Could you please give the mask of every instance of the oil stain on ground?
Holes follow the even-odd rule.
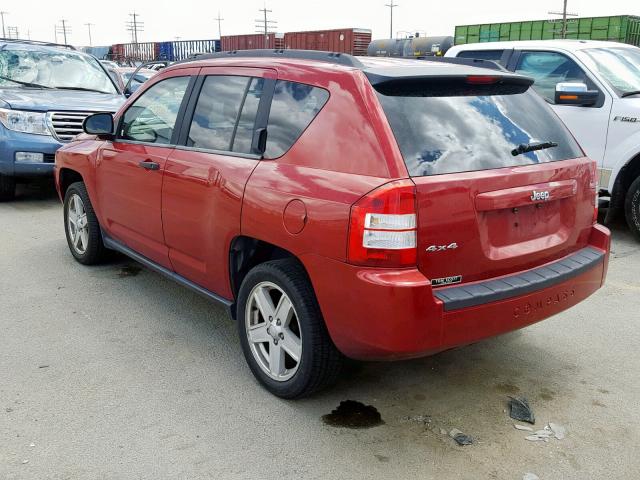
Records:
[[[142,270],[142,268],[136,265],[124,265],[120,270],[118,274],[119,278],[124,278],[137,276]]]
[[[339,406],[330,413],[323,416],[322,419],[325,424],[336,427],[359,429],[375,427],[384,424],[380,414],[375,407],[351,400],[346,400],[341,402]]]

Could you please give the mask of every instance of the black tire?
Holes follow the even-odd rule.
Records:
[[[340,374],[344,358],[334,345],[329,335],[312,286],[305,270],[296,259],[284,259],[267,262],[254,267],[246,276],[241,286],[238,298],[237,312],[239,336],[245,358],[254,376],[269,391],[280,398],[291,399],[305,397],[334,383]],[[269,282],[276,285],[289,297],[295,311],[301,335],[302,354],[296,372],[290,379],[283,381],[273,379],[264,372],[251,350],[247,334],[246,319],[249,296],[253,289],[264,282]]]
[[[625,201],[625,216],[629,227],[638,240],[640,240],[640,177],[638,177],[631,185],[627,193]]]
[[[13,177],[0,174],[0,201],[9,201],[14,199],[16,186],[15,178]]]
[[[70,250],[75,259],[80,263],[86,265],[94,265],[102,262],[105,256],[106,252],[102,239],[101,231],[98,220],[95,214],[88,194],[85,186],[83,182],[77,182],[70,185],[65,193],[64,204],[64,225],[67,242]],[[82,201],[83,206],[86,213],[87,239],[87,244],[82,252],[75,247],[72,239],[68,220],[69,216],[69,207],[74,196],[79,197]]]

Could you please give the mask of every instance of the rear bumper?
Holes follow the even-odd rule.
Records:
[[[532,288],[523,289],[509,279],[521,278],[524,273],[500,278],[521,289],[510,294],[503,289],[497,297],[489,295],[480,301],[476,298],[452,303],[442,294],[460,287],[432,288],[429,280],[417,269],[392,270],[363,268],[315,256],[302,257],[312,281],[330,334],[339,351],[352,358],[388,360],[423,356],[525,327],[568,309],[585,299],[601,287],[606,276],[609,257],[610,232],[605,227],[597,225],[592,228],[589,248],[592,260],[581,267],[577,265],[571,274],[565,270],[571,263],[571,255],[543,267],[559,273],[557,277],[539,283]],[[473,285],[465,285],[466,289],[474,293]],[[460,300],[460,295],[450,295]]]

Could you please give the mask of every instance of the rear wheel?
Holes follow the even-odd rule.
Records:
[[[16,185],[15,178],[13,177],[0,174],[0,201],[7,201],[12,200],[15,196],[15,191]]]
[[[251,270],[243,281],[238,298],[238,325],[241,344],[247,362],[254,375],[267,390],[280,397],[291,399],[306,396],[333,383],[339,375],[343,358],[330,339],[312,287],[306,273],[300,264],[294,259],[284,259],[261,264]]]
[[[635,235],[638,240],[640,240],[640,177],[637,177],[630,187],[627,193],[625,201],[625,214],[627,222],[631,230]]]
[[[67,242],[70,250],[75,259],[82,264],[89,265],[100,263],[105,254],[105,248],[103,244],[100,227],[92,206],[85,186],[83,182],[76,182],[69,186],[65,194],[64,205],[64,220]]]

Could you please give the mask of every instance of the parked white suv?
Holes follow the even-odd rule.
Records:
[[[539,41],[517,41],[468,44],[453,47],[446,53],[446,57],[475,58],[496,61],[509,70],[535,78],[534,89],[547,101],[566,124],[589,156],[597,161],[600,169],[599,184],[601,197],[610,197],[607,222],[618,212],[624,211],[628,224],[640,240],[640,48],[620,43],[583,40],[545,40]]]

